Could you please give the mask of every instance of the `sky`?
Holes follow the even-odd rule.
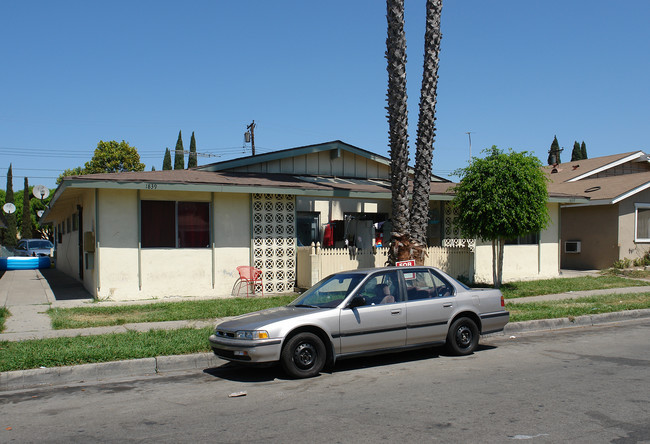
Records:
[[[66,0],[58,1],[0,1],[0,55],[0,188],[4,188],[7,169],[12,164],[14,190],[22,189],[24,179],[53,188],[61,171],[89,162],[99,141],[124,140],[136,147],[147,170],[161,169],[166,146],[173,150],[180,130],[185,149],[189,149],[191,133],[195,132],[199,165],[250,155],[250,144],[244,145],[245,128],[254,120],[256,153],[260,153],[338,140],[388,157],[388,125],[386,115],[385,2],[381,0],[276,1],[222,0],[171,1],[155,0],[94,2]],[[493,0],[446,0],[443,7],[436,132],[433,173],[457,181],[452,171],[467,166],[470,152],[474,157],[490,146],[534,153],[545,164],[554,135],[563,149],[562,160],[569,161],[574,141],[585,142],[589,158],[639,150],[650,151],[647,134],[650,121],[650,2],[646,0]],[[410,152],[414,155],[422,65],[425,0],[406,0]]]

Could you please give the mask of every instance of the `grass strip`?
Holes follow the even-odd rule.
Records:
[[[642,281],[615,276],[582,276],[584,277],[550,279],[531,281],[520,281],[503,284],[501,290],[505,298],[516,298],[549,294],[554,294],[577,291],[607,289],[650,285],[650,283]]]
[[[16,342],[0,341],[0,372],[45,367],[51,367],[114,361],[169,355],[186,354],[210,351],[208,339],[213,330],[209,327],[200,329],[185,328],[176,330],[151,330],[147,332],[131,332],[90,336],[81,336],[66,338],[54,338]]]
[[[0,332],[3,332],[4,330],[5,319],[10,316],[10,314],[9,310],[5,307],[0,307]]]
[[[633,294],[619,294],[594,296],[556,301],[532,302],[528,303],[506,304],[506,308],[510,313],[510,322],[515,322],[544,319],[571,318],[578,316],[650,308],[650,293],[637,293]]]
[[[152,304],[124,305],[105,307],[97,306],[49,309],[47,313],[52,318],[52,328],[57,329],[84,328],[102,326],[122,325],[128,323],[156,322],[180,320],[203,320],[233,316],[267,308],[286,305],[296,298],[295,294],[264,298],[242,298],[170,302],[159,302]]]

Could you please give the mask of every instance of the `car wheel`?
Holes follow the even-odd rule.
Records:
[[[296,378],[306,378],[318,375],[323,368],[326,360],[326,350],[322,340],[316,334],[305,332],[296,335],[290,338],[285,345],[281,354],[281,364],[285,372],[290,376]]]
[[[447,336],[447,348],[453,353],[457,355],[467,355],[472,353],[477,347],[479,338],[479,333],[477,325],[472,319],[465,317],[461,317],[452,323]]]

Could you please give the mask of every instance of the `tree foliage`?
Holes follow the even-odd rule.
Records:
[[[581,147],[581,158],[584,159],[588,159],[587,151],[585,142],[583,141],[582,140]]]
[[[84,168],[79,166],[71,169],[65,169],[59,176],[56,181],[56,185],[60,185],[63,180],[64,177],[80,175],[86,174],[84,172]]]
[[[6,215],[7,228],[3,230],[3,245],[10,248],[15,246],[17,242],[16,213],[10,213]],[[5,199],[3,205],[6,203],[14,203],[13,181],[12,166],[10,163],[7,174],[7,179]]]
[[[144,171],[145,164],[140,162],[140,157],[136,148],[131,146],[123,140],[122,142],[112,141],[100,141],[95,149],[94,154],[90,161],[85,163],[84,167],[77,167],[65,170],[56,180],[57,185],[60,185],[64,177],[97,173],[111,173],[131,171]]]
[[[548,165],[552,165],[561,163],[561,159],[560,155],[563,150],[562,148],[561,150],[556,136],[554,136],[554,139],[550,147],[549,152],[548,161]]]
[[[511,150],[506,154],[494,145],[491,149],[485,150],[486,158],[473,158],[471,165],[455,172],[462,177],[459,183],[454,189],[455,195],[452,204],[459,208],[459,215],[456,220],[464,236],[492,242],[493,252],[493,283],[496,288],[500,287],[502,279],[503,257],[503,249],[506,240],[532,233],[537,233],[547,225],[549,218],[547,207],[548,195],[546,184],[546,177],[541,169],[542,164],[536,157],[526,152],[517,153]]]
[[[162,170],[172,170],[172,166],[171,155],[169,148],[166,148],[164,157]]]
[[[21,238],[28,239],[33,237],[32,231],[32,227],[33,223],[31,215],[30,194],[30,190],[27,176],[24,179],[23,205],[22,214],[21,221],[22,219],[21,228]]]
[[[190,150],[189,148],[190,153],[188,158],[188,162],[187,169],[192,168],[197,166],[196,144],[196,142],[194,132],[192,132],[192,134],[190,144]]]
[[[174,164],[174,170],[180,169],[184,169],[184,151],[181,132],[180,130],[179,133],[175,149]]]
[[[111,173],[131,171],[143,171],[145,167],[144,163],[140,163],[140,157],[136,148],[131,146],[123,140],[122,142],[110,141],[105,142],[100,140],[91,160],[85,163],[84,174],[103,173]]]
[[[582,154],[581,150],[580,145],[577,141],[574,141],[574,144],[571,157],[571,161],[577,161],[582,159]]]

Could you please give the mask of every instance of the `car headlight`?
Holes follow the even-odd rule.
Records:
[[[268,339],[269,335],[267,331],[261,330],[241,330],[235,332],[235,338],[240,339],[246,339],[250,340],[261,339]]]

